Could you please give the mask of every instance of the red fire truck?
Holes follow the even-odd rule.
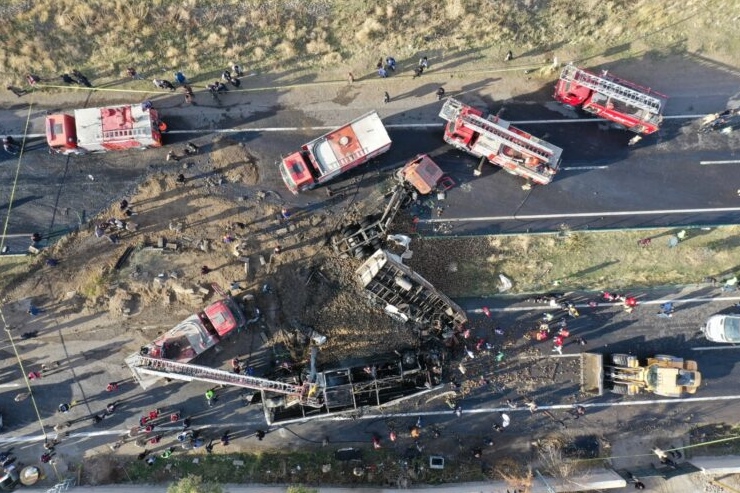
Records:
[[[162,131],[167,129],[156,110],[144,104],[136,104],[74,110],[73,115],[62,113],[49,114],[46,118],[46,134],[47,142],[51,149],[62,154],[84,154],[88,152],[100,152],[138,148],[160,147],[162,143]]]
[[[493,164],[501,167],[511,174],[521,176],[534,183],[543,185],[550,183],[559,169],[562,150],[557,147],[513,126],[509,122],[492,115],[484,117],[482,111],[466,105],[452,98],[448,98],[443,106],[439,116],[449,122],[445,127],[444,140],[455,147],[482,159],[486,159]]]
[[[136,361],[138,356],[145,356],[151,359],[184,363],[188,363],[207,350],[213,347],[230,334],[244,327],[257,319],[248,321],[239,303],[233,298],[227,295],[218,287],[214,285],[214,289],[224,296],[220,300],[213,302],[201,311],[190,316],[160,336],[155,340],[141,347],[138,353],[125,358],[130,367],[132,361]],[[147,381],[139,380],[140,384],[145,388],[151,385],[154,380]]]
[[[385,152],[390,148],[391,140],[376,111],[372,111],[335,130],[328,133],[302,146],[300,151],[293,153],[282,159],[279,168],[284,182],[289,190],[295,194],[316,187],[357,166],[364,163]]]
[[[570,106],[579,107],[595,115],[616,123],[637,134],[646,135],[656,132],[662,123],[662,114],[668,98],[664,95],[630,82],[618,78],[603,70],[600,76],[570,64],[564,68],[556,85],[554,97],[557,101]]]

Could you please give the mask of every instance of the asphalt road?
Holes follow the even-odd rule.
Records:
[[[425,75],[418,83],[403,79],[388,79],[397,86],[388,105],[381,104],[380,81],[374,79],[352,86],[332,84],[326,87],[310,85],[227,94],[217,103],[204,93],[197,96],[198,106],[184,106],[180,95],[159,95],[153,100],[174,131],[193,130],[193,134],[171,134],[166,140],[176,148],[192,138],[206,149],[214,134],[224,129],[232,138],[245,142],[257,158],[262,179],[259,188],[275,190],[294,206],[321,207],[325,196],[321,189],[297,198],[285,192],[274,163],[283,155],[325,130],[282,131],[278,129],[336,126],[371,109],[379,109],[394,141],[393,149],[374,163],[350,173],[331,186],[350,189],[360,199],[382,179],[376,171],[395,168],[420,152],[430,153],[457,183],[442,202],[432,196],[421,214],[420,233],[428,235],[458,235],[555,231],[564,226],[574,230],[735,224],[739,216],[740,165],[737,161],[738,135],[697,135],[695,118],[736,103],[740,78],[733,70],[695,55],[682,57],[650,58],[650,71],[640,58],[620,62],[619,72],[671,96],[666,112],[669,118],[659,133],[632,147],[625,146],[632,134],[590,121],[552,102],[550,81],[544,81],[540,89],[510,97],[502,78],[514,80],[523,75],[511,69],[451,81],[447,73]],[[12,253],[25,251],[34,230],[52,238],[95,215],[109,204],[130,192],[149,170],[175,171],[163,161],[168,149],[111,153],[103,155],[66,158],[47,155],[42,138],[32,139],[19,167],[16,156],[0,155],[0,213],[12,208],[5,235]],[[522,181],[493,166],[485,166],[481,178],[471,174],[478,161],[444,144],[438,111],[441,105],[432,94],[440,84],[448,87],[448,94],[517,122],[523,128],[564,148],[563,169],[552,184],[526,192],[520,189]],[[45,100],[33,106],[29,116],[24,98],[0,113],[0,134],[23,134],[26,117],[30,116],[29,134],[43,134],[43,114],[53,106],[104,105],[112,102],[106,93],[81,93],[78,102]],[[129,101],[155,96],[137,93],[123,99]],[[425,130],[408,130],[417,125],[437,125]],[[234,187],[234,193],[255,193]],[[259,130],[229,133],[250,128]]]
[[[546,102],[551,88],[543,86],[541,91],[506,101],[503,117],[515,120],[569,119],[569,123],[525,124],[520,126],[565,148],[563,169],[553,184],[524,193],[520,180],[488,166],[479,179],[471,175],[477,161],[444,145],[439,126],[428,130],[391,128],[394,146],[388,154],[332,185],[350,201],[377,191],[389,171],[419,152],[429,152],[457,182],[443,202],[442,217],[430,214],[436,207],[436,196],[421,224],[422,233],[433,235],[506,233],[558,230],[563,223],[572,229],[724,224],[737,222],[738,163],[701,165],[702,161],[734,161],[738,136],[697,136],[692,119],[669,119],[660,134],[632,148],[625,145],[629,135],[589,122],[570,123],[573,116]],[[111,397],[102,390],[108,381],[128,378],[116,349],[125,343],[113,327],[102,326],[95,334],[74,335],[63,322],[49,320],[59,339],[22,341],[20,349],[32,363],[41,363],[57,352],[73,364],[37,383],[40,412],[47,426],[60,420],[55,411],[59,402],[81,401],[69,414],[76,422],[60,454],[73,460],[88,450],[114,441],[150,407],[166,407],[197,416],[196,426],[215,436],[225,429],[235,430],[237,443],[265,425],[260,408],[244,407],[236,389],[224,390],[218,408],[207,408],[202,395],[208,385],[173,383],[148,393],[130,385],[122,386],[120,410],[100,427],[89,425],[89,414],[100,412]],[[739,398],[737,348],[695,351],[691,347],[713,347],[697,336],[697,328],[709,314],[728,309],[737,299],[680,304],[673,319],[658,319],[653,304],[628,315],[615,306],[583,311],[583,316],[570,322],[573,334],[586,337],[588,350],[658,352],[696,358],[704,373],[704,384],[694,400],[660,401],[606,396],[585,402],[594,406],[577,427],[584,434],[624,429],[646,432],[657,423],[667,427],[696,422],[720,422],[734,419],[732,403]],[[164,161],[167,149],[67,158],[47,155],[40,140],[31,143],[20,165],[6,154],[0,162],[0,212],[12,208],[7,227],[11,252],[26,251],[29,234],[37,230],[51,239],[85,221],[125,195],[152,169],[174,174],[180,167]],[[444,435],[471,443],[491,433],[491,422],[500,419],[504,399],[517,397],[521,388],[481,388],[463,402],[463,417],[457,418],[440,400],[414,399],[382,415],[370,412],[354,420],[312,422],[276,428],[266,437],[266,445],[293,447],[320,443],[324,435],[337,445],[367,445],[372,433],[386,434],[390,419],[400,429],[414,423],[423,412],[426,426],[439,425]],[[285,104],[283,90],[249,96],[248,101],[221,107],[208,102],[188,109],[168,96],[156,100],[175,130],[197,130],[189,134],[172,133],[167,140],[177,148],[190,138],[207,148],[218,129],[337,125],[377,105],[359,97],[359,89],[341,89],[331,106],[317,89],[305,106]],[[316,130],[277,132],[262,129],[229,134],[233,139],[245,142],[258,159],[261,175],[260,190],[273,190],[291,207],[322,208],[326,199],[321,189],[295,198],[285,192],[274,163],[283,154],[323,132]],[[670,115],[700,115],[725,105],[737,93],[737,75],[705,64],[701,77],[674,78]],[[21,377],[6,342],[0,380],[5,428],[0,443],[12,443],[28,463],[38,456],[40,435],[35,417],[27,402],[17,405],[11,401]],[[534,375],[543,385],[528,394],[565,421],[579,382],[575,354],[583,348],[569,345],[553,374]],[[440,104],[430,95],[440,82],[427,78],[421,87],[402,94],[381,112],[389,125],[436,124]],[[533,324],[542,312],[540,306],[521,311],[495,311],[495,320],[473,315],[474,336],[497,339],[491,330],[497,326],[514,331]],[[514,409],[509,434],[527,436],[559,428],[558,423],[544,415]],[[494,96],[494,78],[462,86],[461,99],[497,110],[503,105]],[[470,366],[481,372],[508,370],[527,371],[528,364],[507,361],[501,369],[483,355]],[[20,110],[0,113],[0,129],[5,133],[19,133],[23,119]],[[468,308],[519,306],[517,300],[466,301]],[[236,197],[258,191],[227,183],[222,192]],[[698,293],[665,293],[672,298],[719,295],[703,286]],[[426,451],[444,450],[450,443],[429,441]],[[42,132],[42,114],[37,112],[30,132]],[[697,94],[696,85],[707,81],[707,91]],[[208,168],[198,164],[191,173],[206,173]],[[662,298],[664,293],[646,293],[646,299]],[[549,344],[541,352],[552,357]],[[135,453],[133,446],[119,453]],[[521,447],[513,442],[500,447]]]
[[[638,292],[641,305],[630,315],[614,304],[588,308],[589,294],[575,294],[570,298],[581,307],[581,316],[568,322],[573,337],[584,337],[588,342],[586,347],[571,343],[565,347],[561,358],[550,351],[551,344],[526,341],[514,335],[534,326],[546,310],[544,306],[514,298],[458,300],[471,313],[472,342],[483,336],[498,348],[490,354],[478,353],[476,359],[466,362],[468,373],[464,376],[453,369],[451,378],[459,381],[507,373],[535,380],[535,388],[525,391],[515,383],[481,386],[462,401],[463,415],[458,418],[435,392],[416,397],[384,411],[366,410],[353,421],[346,417],[272,427],[262,444],[252,437],[255,431],[266,427],[260,406],[243,406],[238,389],[221,389],[216,407],[208,408],[202,396],[209,384],[174,382],[145,392],[130,383],[122,384],[120,392],[114,395],[103,390],[108,381],[128,378],[117,348],[125,343],[114,326],[101,328],[88,334],[78,334],[63,323],[42,338],[18,343],[27,364],[34,365],[64,356],[64,368],[33,384],[40,412],[49,434],[53,425],[63,420],[75,421],[59,450],[61,465],[91,449],[107,453],[106,447],[138,422],[138,417],[154,407],[182,411],[183,415],[193,416],[193,427],[202,430],[206,436],[218,438],[224,430],[231,430],[234,447],[247,448],[266,446],[293,449],[318,446],[326,436],[334,447],[356,446],[367,447],[373,433],[386,437],[389,429],[407,430],[421,415],[425,428],[438,427],[443,435],[438,440],[424,434],[425,453],[444,453],[460,443],[462,448],[475,446],[485,437],[495,438],[497,450],[526,453],[528,439],[565,428],[578,435],[605,435],[621,429],[648,435],[657,428],[680,430],[693,424],[733,422],[735,405],[740,398],[737,347],[711,344],[698,335],[698,328],[710,314],[733,311],[740,295],[698,285],[691,289]],[[579,383],[578,354],[583,349],[609,353],[631,352],[640,356],[667,354],[698,360],[704,382],[696,395],[685,399],[665,399],[650,395],[627,397],[608,395],[578,401],[588,407],[588,415],[575,423],[568,412],[575,401]],[[0,444],[10,447],[27,463],[35,462],[43,438],[30,401],[13,403],[11,398],[19,392],[20,375],[6,340],[0,348],[3,356],[0,372],[0,397],[5,425]],[[500,365],[492,358],[505,338],[513,340],[518,348],[539,348],[549,365],[535,366],[530,358],[518,359],[513,350],[503,349],[507,356]],[[525,396],[535,400],[543,412],[532,414],[523,407],[511,411],[503,402],[508,398],[520,401]],[[118,411],[99,425],[92,425],[88,416],[101,411],[112,399],[119,402]],[[658,304],[667,299],[676,299],[676,311],[672,319],[657,318]],[[491,425],[502,420],[501,411],[510,414],[512,423],[502,437],[492,433]],[[161,447],[168,447],[180,427],[165,425],[157,428],[166,435]],[[58,415],[56,405],[74,400],[81,402],[67,415]],[[208,363],[223,368],[229,362],[216,352]],[[402,453],[413,444],[406,438],[393,445]],[[116,453],[136,455],[138,449],[129,443]],[[481,312],[484,305],[493,313],[490,319]],[[507,336],[496,335],[494,328],[503,328]],[[51,313],[48,328],[55,326]]]

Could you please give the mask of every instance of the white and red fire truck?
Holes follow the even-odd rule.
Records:
[[[618,78],[604,71],[599,76],[570,64],[563,69],[555,88],[554,98],[561,103],[575,107],[579,107],[588,112],[618,124],[626,129],[641,135],[648,135],[657,131],[662,123],[662,114],[668,97],[652,90]]]
[[[302,146],[300,150],[283,158],[279,166],[282,177],[288,189],[295,194],[311,189],[332,179],[343,173],[364,163],[387,151],[390,147],[391,140],[377,112],[372,111],[335,130],[328,133]]]
[[[486,159],[493,164],[501,167],[511,174],[521,176],[534,183],[543,185],[550,183],[560,167],[562,149],[540,139],[524,131],[513,126],[509,122],[492,115],[484,117],[482,111],[464,104],[452,98],[448,98],[443,106],[439,116],[449,122],[445,127],[444,138],[445,142],[472,155]]]
[[[46,134],[47,142],[51,149],[62,154],[84,154],[90,152],[100,152],[138,148],[160,147],[162,143],[162,133],[167,127],[161,120],[157,111],[145,104],[132,104],[97,108],[76,109],[73,114],[61,113],[50,114],[46,118]]]

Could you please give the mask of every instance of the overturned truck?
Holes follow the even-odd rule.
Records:
[[[464,311],[455,303],[425,279],[402,262],[401,257],[386,250],[378,250],[356,270],[356,279],[372,302],[392,317],[402,322],[410,322],[419,328],[421,337],[436,336],[445,339],[452,337],[467,323],[468,319]]]

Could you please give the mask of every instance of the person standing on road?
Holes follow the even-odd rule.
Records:
[[[674,310],[674,306],[672,302],[667,302],[663,304],[662,304],[660,308],[660,312],[656,315],[659,317],[666,318],[671,318],[673,314]]]
[[[205,394],[205,397],[207,401],[208,406],[212,408],[213,404],[217,399],[216,395],[213,389],[208,389]]]
[[[554,345],[552,351],[556,352],[560,355],[562,355],[562,351],[564,340],[562,336],[558,335],[557,336],[553,338],[553,343]]]
[[[638,303],[636,298],[632,296],[628,296],[624,298],[623,305],[626,313],[632,313],[637,305]]]
[[[436,92],[436,93],[438,100],[438,101],[444,98],[445,94],[445,90],[443,87],[439,87]]]

